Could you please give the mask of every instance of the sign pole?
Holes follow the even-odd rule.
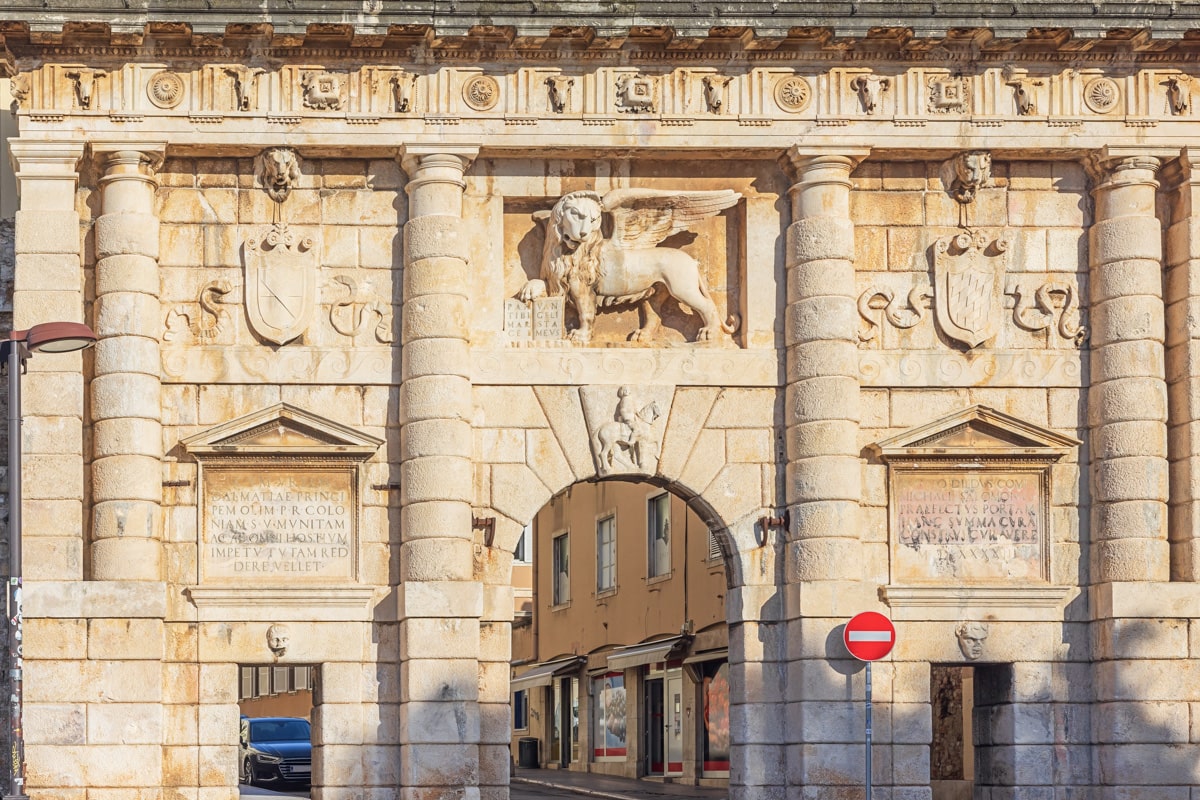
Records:
[[[872,662],[885,657],[891,652],[896,640],[895,628],[888,618],[876,612],[863,612],[854,616],[844,627],[843,640],[849,654],[865,664],[865,800],[871,800],[873,779],[872,748],[873,722],[872,689]]]
[[[866,691],[866,707],[865,742],[866,747],[865,756],[866,781],[865,785],[866,791],[865,800],[871,800],[872,796],[872,662],[867,661],[865,669]]]

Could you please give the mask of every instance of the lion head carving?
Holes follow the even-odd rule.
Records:
[[[278,203],[284,202],[292,188],[299,182],[301,175],[300,158],[294,149],[284,147],[273,147],[262,151],[256,160],[256,176],[267,194]]]
[[[599,246],[603,243],[602,224],[603,211],[600,197],[596,192],[578,191],[563,195],[549,212],[538,212],[534,217],[546,227],[544,263],[549,269],[551,279],[559,289],[559,293],[565,291],[567,280],[573,276],[583,277],[585,285],[593,285],[599,269]]]
[[[957,155],[953,160],[953,169],[954,177],[951,187],[951,193],[958,202],[964,204],[972,202],[978,189],[991,185],[991,171],[992,161],[991,154],[985,151],[971,151]]]

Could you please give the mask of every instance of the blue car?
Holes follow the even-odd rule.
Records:
[[[311,785],[311,724],[303,718],[281,717],[243,718],[240,723],[240,779],[243,784],[256,785],[260,783]]]

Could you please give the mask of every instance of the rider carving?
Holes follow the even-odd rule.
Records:
[[[657,246],[672,235],[735,204],[742,195],[732,190],[677,192],[643,189],[616,189],[602,196],[592,191],[577,191],[561,197],[551,211],[537,212],[533,217],[544,224],[546,236],[540,278],[527,282],[517,297],[526,302],[542,296],[564,294],[577,311],[580,327],[569,332],[567,337],[582,344],[591,340],[597,308],[640,303],[643,326],[631,336],[632,341],[651,339],[660,322],[649,302],[659,284],[687,311],[698,313],[703,321],[696,341],[707,341],[736,330],[739,322],[733,315],[723,322],[696,260],[679,249]],[[603,214],[611,216],[612,234],[606,238],[603,233]]]

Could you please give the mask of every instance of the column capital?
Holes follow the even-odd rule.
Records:
[[[1180,152],[1179,147],[1129,146],[1108,146],[1087,155],[1084,160],[1084,166],[1095,185],[1096,190],[1118,185],[1143,184],[1158,186],[1156,175],[1166,161],[1176,158]]]
[[[406,144],[399,150],[399,159],[401,166],[410,178],[414,178],[420,170],[435,167],[445,167],[456,168],[464,172],[478,155],[480,147],[476,145],[448,144]]]
[[[80,142],[49,141],[14,139],[9,142],[10,158],[19,186],[22,181],[33,180],[78,180],[78,164],[84,153],[84,144]]]
[[[139,172],[142,165],[146,165],[151,175],[157,172],[164,160],[167,146],[167,142],[111,141],[92,141],[90,145],[92,157],[100,162],[107,173],[122,171],[129,172],[130,167]]]
[[[788,166],[797,179],[802,179],[805,173],[814,168],[844,168],[848,173],[854,170],[871,152],[870,148],[860,147],[814,146],[794,145],[784,153]]]

